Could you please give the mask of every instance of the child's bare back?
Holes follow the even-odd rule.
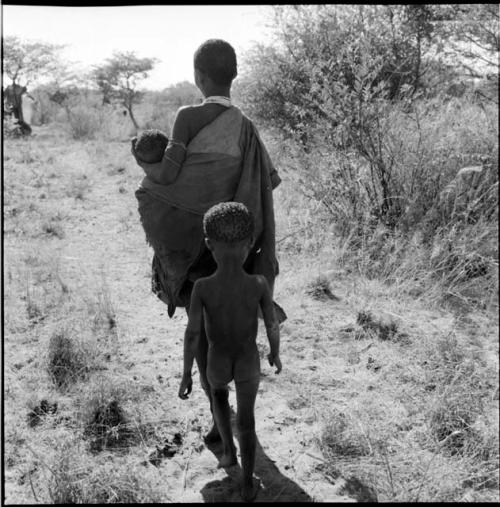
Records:
[[[207,337],[209,345],[207,371],[208,380],[212,386],[224,386],[233,380],[237,382],[258,381],[260,374],[260,360],[256,342],[258,326],[257,316],[259,307],[266,296],[267,283],[264,277],[260,275],[250,275],[244,272],[230,278],[220,276],[216,274],[198,281],[196,289],[204,306],[204,314]]]
[[[279,355],[279,328],[275,313],[270,289],[264,276],[247,274],[242,267],[253,244],[254,223],[252,215],[242,203],[229,202],[216,205],[205,213],[203,224],[207,244],[217,264],[217,270],[213,275],[196,281],[192,290],[188,324],[184,342],[184,369],[178,395],[183,399],[187,398],[192,388],[191,370],[202,326],[204,325],[208,342],[207,375],[212,397],[215,421],[223,443],[223,453],[218,466],[227,467],[237,464],[236,450],[233,441],[228,400],[228,383],[235,381],[237,404],[237,418],[243,474],[241,495],[245,501],[252,501],[259,490],[253,479],[256,445],[254,409],[260,378],[260,358],[256,343],[258,323],[258,309],[262,311],[270,346],[269,363],[277,366],[276,373],[281,372],[281,363]]]

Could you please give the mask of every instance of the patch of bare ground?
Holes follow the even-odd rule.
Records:
[[[238,483],[241,468],[217,469],[219,448],[202,442],[211,422],[208,405],[195,374],[194,391],[188,402],[176,398],[182,363],[182,343],[186,317],[182,308],[169,320],[165,306],[150,293],[150,253],[139,221],[134,191],[142,174],[130,158],[128,142],[69,141],[64,133],[36,127],[32,140],[10,140],[5,144],[4,181],[4,318],[5,340],[4,371],[5,490],[7,503],[186,502],[240,501]],[[284,181],[275,194],[280,269],[275,296],[289,317],[281,327],[283,372],[277,376],[263,359],[261,384],[256,406],[258,446],[255,476],[261,481],[257,501],[498,501],[498,321],[493,312],[475,310],[467,313],[448,312],[419,297],[418,301],[399,285],[368,279],[349,269],[347,253],[326,224],[314,222],[308,204],[288,183],[285,170]],[[267,351],[263,325],[258,338],[262,359]],[[46,224],[58,224],[63,234],[46,231]],[[230,390],[230,402],[235,410],[235,394]]]

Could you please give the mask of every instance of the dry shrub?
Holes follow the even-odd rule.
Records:
[[[487,399],[491,399],[492,390],[496,387],[492,384],[492,372],[481,364],[479,358],[471,356],[458,341],[455,334],[451,333],[437,341],[433,348],[429,350],[425,361],[427,384],[436,393],[427,414],[428,427],[434,443],[431,445],[438,445],[440,449],[455,455],[475,457],[481,460],[490,460],[495,454],[495,439],[492,439],[487,426],[479,424],[486,414]]]
[[[86,503],[159,503],[163,501],[162,496],[155,486],[159,488],[160,485],[155,485],[143,478],[148,475],[143,468],[136,467],[130,467],[125,470],[117,470],[113,463],[107,463],[95,472],[90,479],[87,495]]]
[[[72,504],[76,503],[91,504],[120,503],[159,503],[165,500],[160,493],[160,483],[152,470],[125,462],[115,462],[96,463],[95,458],[86,455],[78,441],[67,441],[60,445],[50,467],[50,474],[47,485],[48,495],[52,504]]]
[[[355,425],[354,421],[344,413],[337,410],[330,413],[327,417],[321,434],[319,443],[323,453],[329,460],[335,460],[338,456],[347,457],[353,457],[362,456],[370,454],[370,448],[366,436]]]
[[[49,341],[47,357],[47,370],[52,380],[58,388],[65,388],[78,379],[85,378],[90,369],[89,362],[89,352],[83,343],[71,335],[76,331],[68,328],[63,328],[53,333]]]
[[[97,138],[101,133],[101,128],[103,121],[103,114],[98,109],[82,105],[78,105],[68,112],[68,119],[69,129],[73,139],[78,140],[91,140]]]
[[[59,239],[63,239],[65,236],[64,230],[60,223],[54,220],[49,220],[51,221],[46,221],[42,223],[42,229],[45,234],[56,237]]]
[[[360,311],[357,315],[357,324],[361,326],[366,331],[371,331],[382,340],[395,340],[398,336],[398,325],[394,320],[380,317],[375,317],[370,311]]]
[[[81,412],[80,416],[83,422],[83,434],[93,452],[99,452],[105,449],[112,449],[116,450],[123,449],[142,441],[148,436],[149,426],[138,424],[124,408],[127,398],[131,394],[126,392],[126,387],[118,386],[104,378],[98,380],[88,388],[81,406]]]
[[[330,283],[327,277],[323,275],[320,275],[310,282],[306,288],[306,294],[314,299],[322,301],[332,300],[337,301],[340,299],[332,293]]]
[[[92,299],[87,299],[88,312],[93,324],[93,329],[94,333],[108,335],[110,334],[114,336],[116,335],[116,313],[111,298],[109,288],[106,282],[104,273],[102,273],[101,280],[101,286],[95,297]]]

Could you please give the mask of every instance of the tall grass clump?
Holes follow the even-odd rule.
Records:
[[[138,443],[144,442],[150,431],[147,426],[139,423],[134,415],[126,408],[127,402],[131,397],[131,393],[127,391],[127,386],[116,384],[103,377],[95,379],[82,393],[80,402],[79,417],[82,423],[84,439],[88,442],[90,451],[95,453],[105,450],[123,450]]]
[[[45,475],[47,495],[52,504],[78,504],[137,503],[159,503],[166,500],[161,494],[160,485],[154,470],[147,470],[124,460],[97,462],[95,456],[89,455],[82,449],[78,441],[69,440],[59,444],[52,461],[45,467],[49,470]]]
[[[58,388],[65,388],[78,379],[85,377],[89,370],[88,356],[84,346],[78,340],[71,336],[72,331],[68,329],[64,328],[53,333],[48,344],[47,361],[47,370],[52,380]]]

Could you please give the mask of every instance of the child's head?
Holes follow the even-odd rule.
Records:
[[[218,262],[222,254],[232,253],[241,257],[243,263],[253,243],[254,227],[254,221],[252,213],[241,203],[235,202],[226,202],[215,205],[206,212],[203,219],[203,227],[206,238],[207,245],[210,249]]]
[[[194,67],[210,78],[216,86],[230,86],[233,80],[237,75],[237,63],[235,51],[231,45],[225,41],[220,39],[209,39],[200,46],[196,51],[194,55]]]
[[[138,157],[143,161],[147,163],[153,163],[161,161],[168,143],[168,138],[162,131],[155,129],[150,129],[142,132],[138,137],[135,146],[135,151]]]

